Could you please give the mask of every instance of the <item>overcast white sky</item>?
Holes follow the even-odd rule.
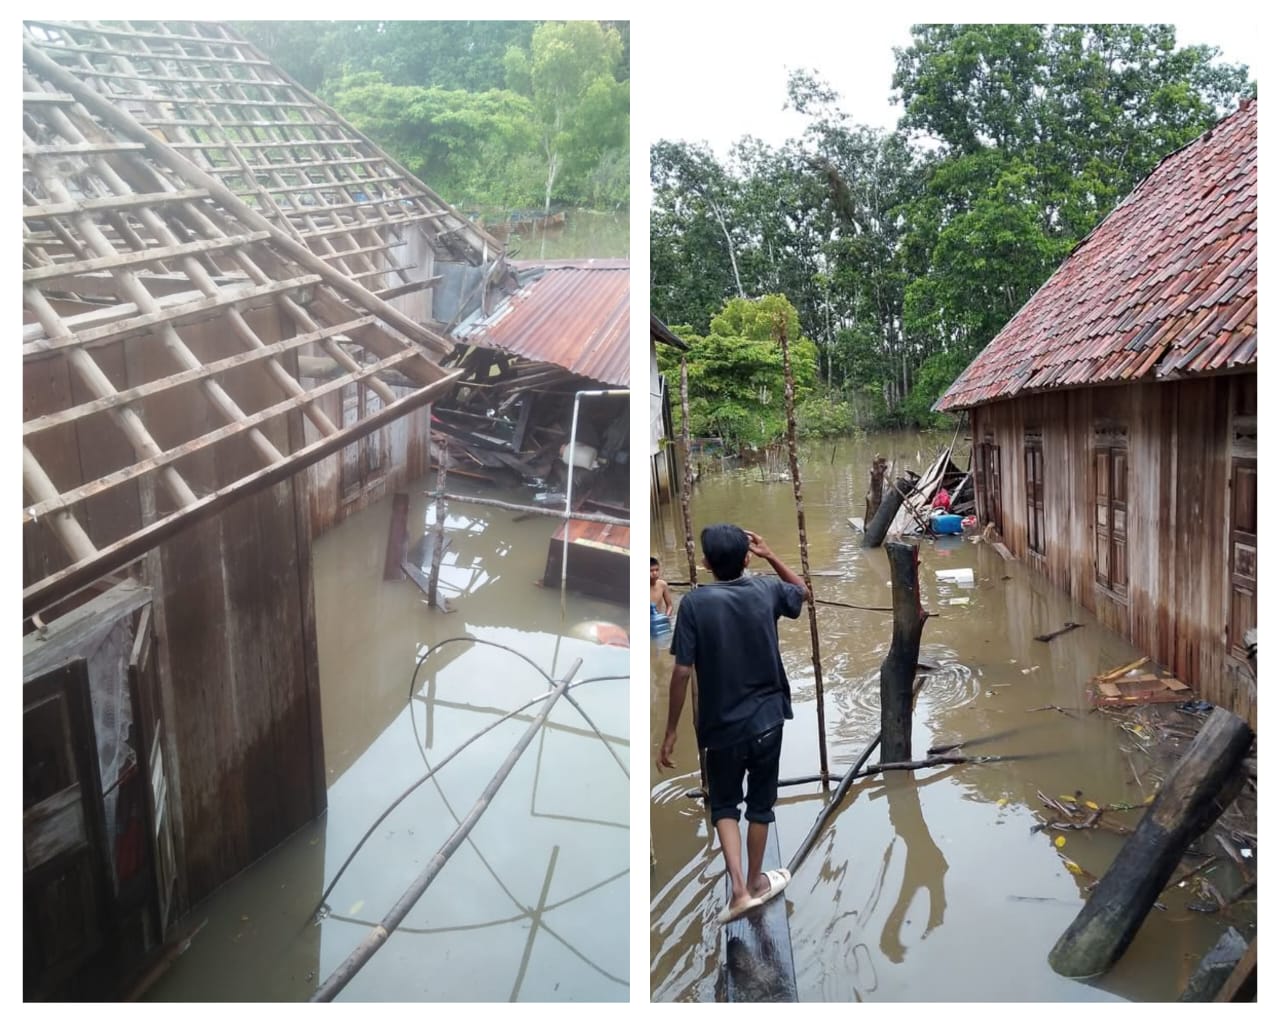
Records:
[[[776,145],[803,132],[803,118],[784,110],[788,69],[809,66],[837,90],[854,121],[886,129],[895,127],[901,108],[890,102],[894,46],[910,45],[910,24],[944,20],[1026,21],[1032,12],[1045,21],[1049,16],[1024,4],[988,4],[971,11],[967,5],[883,5],[904,11],[903,17],[863,13],[862,5],[830,3],[815,5],[798,1],[753,9],[744,5],[737,14],[697,12],[662,22],[654,37],[642,12],[633,12],[633,32],[640,37],[633,56],[633,115],[638,113],[649,137],[708,142],[719,156],[746,133]],[[1223,61],[1248,64],[1256,79],[1264,45],[1260,26],[1240,17],[1241,10],[1202,3],[1198,8],[1181,4],[1120,4],[1090,10],[1088,4],[1071,8],[1071,20],[1171,21],[1178,26],[1178,43],[1218,46]],[[643,55],[652,46],[661,56],[656,66],[647,63]]]

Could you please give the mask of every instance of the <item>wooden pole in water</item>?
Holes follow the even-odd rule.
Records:
[[[680,499],[689,575],[690,589],[697,588],[697,571],[690,504],[690,498],[693,480],[689,418],[687,359],[681,356],[680,395],[682,416],[683,478]],[[706,753],[697,738],[697,726],[698,682],[695,674],[690,681],[690,705],[696,743],[698,751],[700,783],[703,793],[709,793],[706,766]],[[715,833],[710,818],[709,799],[704,801],[704,808],[707,815],[709,834]]]
[[[921,607],[918,566],[920,553],[915,545],[892,541],[885,547],[890,567],[894,611],[891,645],[880,672],[882,756],[885,762],[905,762],[911,760],[913,681],[916,675],[921,635],[927,616]]]
[[[1255,737],[1245,721],[1221,707],[1215,709],[1160,789],[1152,805],[1127,840],[1083,908],[1052,949],[1047,960],[1056,973],[1073,978],[1095,977],[1110,968],[1124,953],[1191,843],[1212,825],[1237,794],[1244,779],[1240,769]]]
[[[680,499],[690,586],[697,587],[697,569],[690,508],[690,495],[693,483],[689,412],[687,362],[682,356],[680,376],[680,396],[682,417],[683,482]]]
[[[466,839],[540,728],[582,664],[578,657],[558,683],[536,718],[510,752],[467,815],[431,859],[423,871],[382,920],[316,990],[309,1001],[332,1001],[385,942],[437,876],[453,853]]]
[[[797,515],[802,576],[808,589],[808,608],[817,709],[817,722],[821,773],[824,785],[830,783],[825,730],[825,713],[823,689],[823,679],[816,611],[808,558],[807,532],[797,451],[794,386],[786,318],[780,314],[775,322],[775,335],[781,346],[783,357],[785,406],[786,410],[789,464]]]
[[[442,435],[440,456],[436,479],[435,524],[434,528],[435,542],[431,560],[431,566],[428,581],[428,599],[431,607],[439,607],[438,586],[440,568],[445,538],[444,527],[446,512],[444,496],[447,474],[448,450],[448,438]]]

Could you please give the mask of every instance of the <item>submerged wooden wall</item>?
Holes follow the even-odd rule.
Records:
[[[1256,373],[1173,382],[1090,388],[1021,397],[972,410],[974,448],[989,439],[999,446],[1004,541],[1015,554],[1054,581],[1107,625],[1195,688],[1199,695],[1256,723],[1256,690],[1246,667],[1230,653],[1227,633],[1230,599],[1230,480],[1234,413],[1256,402]],[[1128,593],[1118,596],[1096,582],[1095,515],[1093,465],[1095,427],[1106,420],[1127,430]],[[1025,446],[1028,430],[1040,431],[1043,454],[1045,551],[1042,556],[1028,549]]]
[[[311,566],[311,531],[306,478],[295,476],[187,529],[143,558],[138,571],[154,591],[157,657],[176,804],[177,903],[180,912],[254,861],[325,809],[325,788]],[[57,451],[54,482],[65,488],[133,462],[134,455],[115,427],[95,415],[32,439]],[[82,521],[96,543],[136,528],[170,506],[165,491],[148,476],[92,498]],[[200,393],[160,393],[138,405],[157,442],[167,449],[222,424]],[[262,463],[243,436],[209,447],[181,462],[183,476],[201,496]],[[25,417],[87,399],[61,356],[24,363]],[[132,386],[173,368],[158,338],[144,337],[95,355],[118,388]],[[42,523],[24,525],[24,585],[69,563],[69,558]],[[224,387],[248,414],[280,400],[280,391],[260,372],[224,373]],[[187,328],[183,337],[204,362],[242,350],[234,335],[213,320],[202,330]],[[301,413],[287,423],[269,423],[265,433],[283,450],[300,447]],[[259,310],[249,318],[265,344],[281,337],[273,310]]]

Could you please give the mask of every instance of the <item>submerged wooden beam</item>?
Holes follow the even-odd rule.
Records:
[[[431,859],[424,869],[382,920],[316,990],[309,1001],[332,1001],[385,942],[439,874],[452,855],[468,836],[537,733],[581,666],[582,660],[577,658],[558,682],[536,718],[510,752],[468,813]]]
[[[724,962],[723,971],[727,1000],[731,1002],[797,1002],[798,998],[794,961],[784,892],[760,907],[724,925]],[[777,827],[775,823],[769,829],[763,866],[765,871],[781,867]],[[726,873],[724,886],[726,901],[732,898],[730,882]]]
[[[405,493],[396,493],[393,497],[387,547],[384,562],[384,581],[400,580],[404,575],[401,565],[406,556],[407,548],[407,520],[409,508],[409,495]]]
[[[1221,707],[1215,709],[1160,789],[1155,800],[1096,887],[1094,893],[1049,953],[1049,964],[1058,974],[1073,978],[1094,977],[1108,970],[1125,952],[1192,841],[1207,830],[1234,798],[1243,779],[1240,769],[1255,736],[1245,721]]]

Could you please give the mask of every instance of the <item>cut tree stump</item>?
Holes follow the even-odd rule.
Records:
[[[880,547],[903,502],[903,490],[910,492],[911,482],[903,480],[896,486],[892,486],[885,492],[875,513],[866,523],[862,547],[867,548]]]
[[[1108,970],[1124,953],[1192,841],[1199,837],[1235,798],[1243,781],[1243,762],[1255,737],[1246,722],[1223,708],[1216,708],[1160,789],[1155,800],[1096,887],[1094,893],[1049,953],[1049,964],[1057,973],[1070,978],[1091,978]]]

